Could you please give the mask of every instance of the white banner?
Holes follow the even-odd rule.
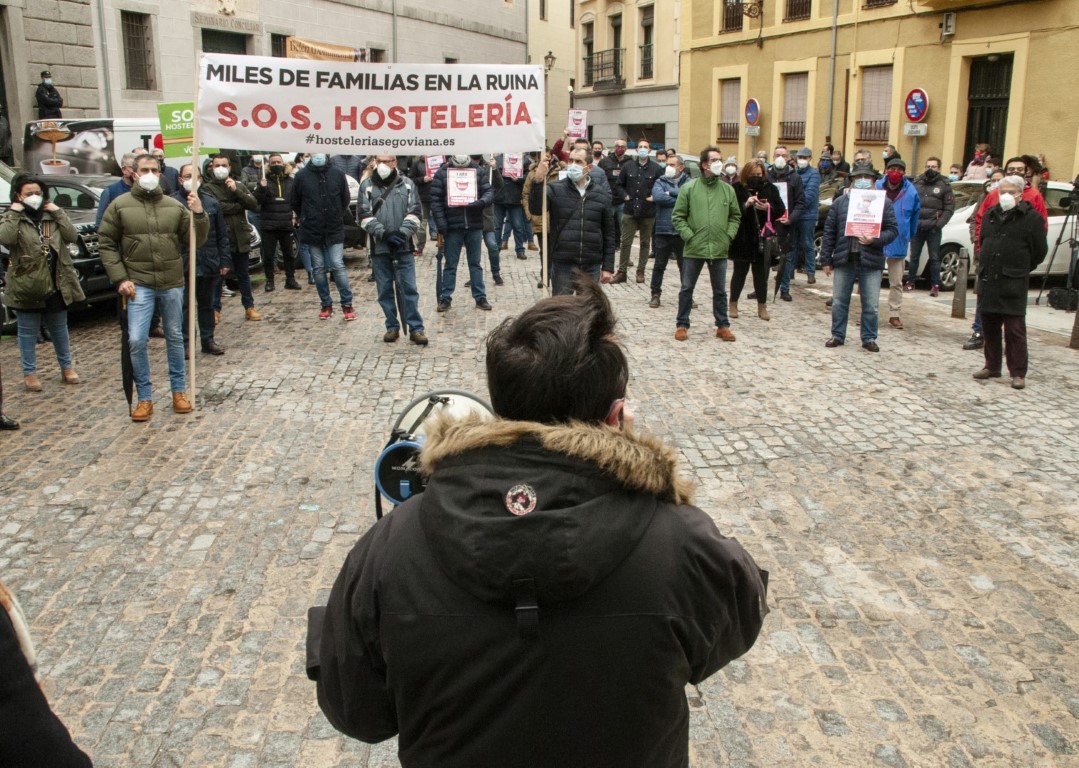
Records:
[[[198,101],[199,144],[236,149],[274,148],[287,151],[341,154],[467,154],[542,149],[544,145],[544,99],[542,67],[529,65],[372,64],[218,54],[201,55]]]

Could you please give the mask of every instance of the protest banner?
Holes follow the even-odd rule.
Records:
[[[587,118],[588,110],[580,109],[568,109],[567,129],[569,138],[588,138],[588,129]]]
[[[354,48],[289,36],[285,40],[285,57],[312,60],[358,62],[366,59],[366,51]]]
[[[194,130],[195,115],[193,102],[177,102],[157,104],[159,120],[161,128],[162,145],[166,158],[174,158],[181,157],[187,159],[191,158]],[[218,149],[202,147],[200,152],[204,155],[217,153]]]
[[[876,238],[880,236],[885,205],[886,193],[882,190],[851,190],[849,194],[850,199],[845,226],[845,236],[850,237],[859,237],[863,236]]]
[[[197,111],[202,141],[222,147],[277,147],[288,151],[357,154],[425,154],[433,150],[440,154],[473,154],[540,149],[544,146],[544,96],[542,67],[529,65],[371,64],[218,54],[201,55]]]
[[[524,174],[523,167],[523,158],[521,154],[507,153],[503,157],[503,175],[509,178],[518,179],[522,179]]]

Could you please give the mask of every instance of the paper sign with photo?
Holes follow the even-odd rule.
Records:
[[[448,206],[465,206],[478,200],[478,176],[476,170],[471,168],[458,169],[452,168],[447,170],[447,183],[448,189],[447,200]]]
[[[568,118],[567,129],[569,138],[588,138],[588,125],[587,120],[588,110],[578,109],[570,109],[568,112]]]
[[[433,177],[439,168],[445,163],[445,156],[438,155],[440,156],[426,156],[424,158],[427,176]]]
[[[523,157],[519,154],[512,154],[508,153],[503,156],[503,175],[510,178],[519,179],[523,177]]]
[[[886,193],[882,190],[851,190],[849,194],[849,204],[845,226],[845,235],[849,237],[859,237],[863,236],[875,238],[880,236],[885,205]]]
[[[774,185],[777,189],[784,205],[785,210],[789,211],[788,192],[788,184],[785,182],[775,182]]]

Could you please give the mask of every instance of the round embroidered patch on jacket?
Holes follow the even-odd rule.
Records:
[[[537,495],[535,490],[528,484],[519,484],[512,487],[507,493],[505,499],[505,504],[508,510],[513,514],[519,516],[527,514],[534,510],[537,504]]]

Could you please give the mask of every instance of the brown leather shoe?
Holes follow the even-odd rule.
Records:
[[[610,284],[614,284],[623,283],[627,282],[627,277],[625,272],[621,271],[617,271],[610,281]]]
[[[729,318],[734,319],[738,319],[738,306],[737,301],[730,301],[729,303],[728,312]]]
[[[221,314],[219,311],[214,311],[214,319],[215,325],[220,324]]]
[[[80,384],[81,380],[77,373],[72,368],[62,370],[62,380],[64,384],[75,385]]]
[[[645,270],[638,270],[636,273],[636,283],[641,284],[645,282]]]
[[[246,309],[245,314],[247,321],[261,321],[262,318],[258,311],[253,307]]]
[[[202,344],[202,352],[205,354],[209,354],[217,356],[224,355],[226,351],[225,349],[214,341],[210,341],[210,342]]]
[[[142,422],[149,421],[153,412],[153,403],[150,401],[138,401],[138,402],[134,410],[131,414],[132,421],[137,422]]]
[[[889,325],[894,328],[898,330],[902,330],[904,326],[900,318],[894,317],[889,319]]]
[[[732,342],[736,341],[735,335],[726,327],[721,327],[716,329],[716,337],[725,342]]]
[[[173,392],[172,395],[173,408],[176,413],[184,414],[189,413],[193,410],[193,407],[185,392]]]
[[[1001,378],[1001,371],[994,372],[986,368],[983,368],[973,374],[972,378],[976,380],[986,380],[990,378]]]
[[[27,392],[39,392],[43,391],[43,388],[39,378],[36,374],[31,374],[24,377],[24,386]]]
[[[676,340],[681,341],[686,341],[688,337],[688,329],[680,327],[676,331],[674,336]]]
[[[534,242],[529,242],[527,246],[527,250],[532,251],[536,251],[539,249],[538,248]]]

